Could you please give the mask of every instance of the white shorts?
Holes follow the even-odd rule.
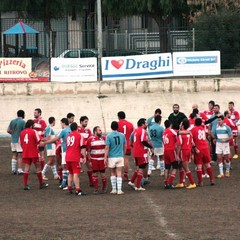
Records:
[[[21,153],[22,152],[22,148],[20,144],[18,143],[11,143],[11,150],[12,152],[16,152]]]
[[[63,165],[66,164],[66,152],[62,152],[61,161],[62,166]]]
[[[230,147],[229,143],[222,143],[216,142],[216,154],[221,154],[225,155],[230,154]]]
[[[158,148],[154,148],[154,155],[157,156],[162,156],[164,153],[164,148],[162,147]]]
[[[124,158],[122,157],[118,157],[114,158],[108,158],[108,167],[110,168],[123,167],[124,165]]]
[[[48,149],[46,150],[47,156],[55,156],[56,154],[56,150],[54,149]]]

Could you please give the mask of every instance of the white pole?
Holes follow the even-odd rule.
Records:
[[[195,28],[192,29],[192,34],[193,36],[192,35],[193,47],[193,51],[195,51]]]
[[[97,23],[98,29],[97,28],[98,32],[98,36],[97,40],[98,44],[98,79],[100,82],[101,78],[101,66],[102,50],[102,17],[101,4],[101,0],[97,0],[97,17],[98,25]]]

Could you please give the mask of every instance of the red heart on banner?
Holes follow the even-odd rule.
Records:
[[[115,60],[112,60],[111,63],[116,69],[122,68],[120,67],[124,64],[124,60],[117,60],[119,61]]]

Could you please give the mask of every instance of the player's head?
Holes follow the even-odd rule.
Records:
[[[228,103],[228,107],[230,111],[234,109],[234,103],[235,102],[231,101]]]
[[[154,113],[154,116],[161,115],[162,112],[160,108],[157,108]]]
[[[208,102],[208,104],[209,110],[212,111],[215,104],[215,101],[211,100]]]
[[[50,124],[51,124],[55,125],[55,118],[53,117],[49,117],[48,121],[49,123]]]
[[[147,127],[147,123],[145,118],[140,118],[137,123],[138,128],[139,127],[143,127],[145,130]]]
[[[160,115],[156,115],[154,118],[155,123],[156,123],[160,124],[161,122],[162,117]]]
[[[121,111],[119,111],[117,115],[119,119],[125,119],[126,117],[126,116],[125,112]]]
[[[80,119],[80,124],[83,128],[87,127],[88,123],[89,120],[87,116],[81,116]]]
[[[39,108],[36,108],[34,111],[34,118],[39,118],[37,117],[41,116],[42,112],[43,111]]]
[[[170,120],[166,119],[168,120],[165,120],[164,124],[165,128],[170,128],[172,124]]]
[[[67,120],[68,118],[69,124],[70,124],[74,122],[74,117],[76,116],[72,113],[68,113],[67,116]]]
[[[192,113],[197,115],[198,113],[199,115],[199,110],[196,108],[194,108],[192,112]]]
[[[31,119],[27,120],[27,121],[25,125],[25,128],[33,128],[34,126],[34,121]]]
[[[221,114],[218,118],[218,125],[222,126],[224,124],[224,120],[223,122],[224,119],[224,116],[222,115]]]
[[[229,117],[230,115],[228,110],[227,110],[225,111],[224,112],[224,117],[230,118]]]
[[[115,131],[118,129],[118,122],[114,121],[111,123],[111,128],[114,132]]]
[[[202,119],[200,118],[196,118],[195,121],[195,125],[197,126],[201,126],[202,124]]]
[[[99,126],[95,126],[93,129],[93,134],[96,136],[101,137],[102,135],[102,131]]]
[[[22,110],[18,110],[17,113],[17,117],[20,117],[24,119],[25,115],[25,112]]]
[[[220,106],[217,104],[215,104],[213,108],[213,112],[216,114],[218,114],[220,110]]]
[[[179,104],[174,104],[173,106],[173,110],[174,114],[178,114],[179,112],[180,107]]]
[[[68,119],[66,118],[62,118],[61,120],[61,124],[62,128],[63,128],[69,125]]]
[[[76,122],[72,122],[74,123],[71,123],[70,127],[71,131],[76,131],[78,127],[78,126]]]
[[[186,130],[189,128],[190,124],[189,120],[187,118],[183,119],[183,120],[181,124],[183,129]]]
[[[198,105],[197,104],[193,104],[192,107],[193,111],[195,109],[198,109]]]

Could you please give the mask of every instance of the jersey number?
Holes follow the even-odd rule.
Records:
[[[115,145],[119,145],[120,143],[120,137],[118,136],[116,136],[114,137]]]
[[[28,135],[27,133],[24,137],[24,141],[27,145],[29,141]]]
[[[123,128],[124,132],[123,132],[125,136],[126,134],[126,125],[123,125]]]
[[[150,130],[150,136],[153,137],[157,137],[157,131],[155,130]]]
[[[169,144],[169,139],[167,135],[167,134],[163,136],[163,140],[164,144]]]
[[[73,136],[69,137],[67,139],[67,146],[73,146],[73,145],[75,141],[75,137]]]
[[[203,130],[199,130],[198,133],[198,139],[201,140],[205,140],[206,139],[205,132]]]

